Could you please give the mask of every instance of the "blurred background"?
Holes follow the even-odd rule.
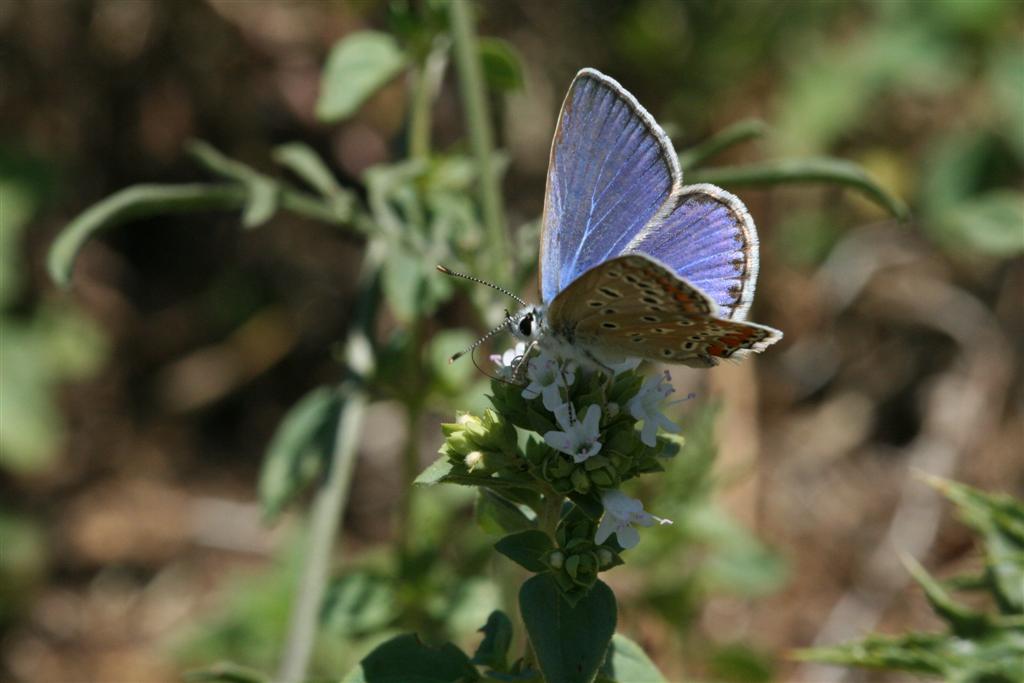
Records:
[[[672,680],[762,681],[903,680],[813,667],[786,658],[791,649],[852,639],[868,631],[928,630],[938,624],[896,557],[898,548],[916,557],[940,577],[978,564],[971,535],[913,471],[949,477],[989,490],[1024,495],[1024,420],[1021,368],[1024,308],[1024,5],[1010,0],[586,2],[477,3],[478,31],[515,56],[511,73],[488,75],[511,248],[498,259],[532,268],[551,134],[564,91],[579,67],[596,66],[632,91],[684,151],[742,118],[766,121],[766,134],[716,156],[715,166],[826,155],[852,160],[911,208],[904,223],[852,190],[822,183],[734,188],[755,217],[761,237],[761,276],[751,319],[784,330],[784,341],[756,359],[703,372],[672,370],[676,387],[699,394],[677,412],[690,444],[668,474],[643,488],[648,510],[679,520],[674,531],[649,530],[626,566],[607,575],[621,606],[620,629],[641,643]],[[411,154],[407,140],[409,83],[400,73],[341,124],[317,119],[321,71],[333,43],[357,30],[374,29],[415,45],[425,24],[419,3],[379,2],[5,0],[0,3],[0,633],[0,679],[16,681],[175,681],[187,669],[225,659],[270,671],[276,666],[301,553],[301,503],[267,525],[257,489],[262,459],[282,417],[310,389],[339,380],[338,345],[351,327],[364,234],[282,212],[256,231],[241,230],[237,212],[202,212],[151,218],[107,231],[83,250],[69,291],[58,290],[45,271],[46,251],[65,224],[90,205],[130,184],[191,182],[211,177],[185,151],[192,137],[271,174],[273,146],[299,140],[320,153],[344,187],[367,197],[367,169],[392,168]],[[453,370],[429,370],[483,327],[462,289],[423,283],[432,303],[409,309],[385,270],[385,302],[374,333],[384,347],[413,348],[412,355],[381,354],[383,378],[371,395],[314,671],[337,676],[385,635],[416,628],[430,638],[473,644],[489,610],[502,603],[510,569],[490,553],[491,537],[473,522],[471,494],[451,487],[407,497],[408,456],[428,464],[455,409],[479,408],[486,384],[468,362]],[[430,129],[434,155],[456,161],[468,148],[458,82],[449,64],[441,78]]]

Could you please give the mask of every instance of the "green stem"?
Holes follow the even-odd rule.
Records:
[[[421,356],[423,345],[422,322],[418,319],[411,324],[408,364],[409,372],[405,402],[406,414],[406,437],[402,460],[403,487],[398,512],[398,538],[397,549],[404,560],[409,557],[410,549],[415,490],[413,483],[419,472],[419,429],[423,403],[422,395],[425,390],[421,371]]]
[[[449,41],[444,37],[438,37],[431,49],[414,72],[413,90],[410,111],[409,146],[411,158],[424,160],[429,158],[431,143],[431,117],[432,107],[438,93],[446,64],[449,47]]]
[[[884,189],[859,165],[845,160],[825,157],[821,158],[786,159],[739,166],[726,166],[703,169],[693,172],[686,180],[692,183],[709,183],[726,186],[745,186],[772,185],[787,183],[824,183],[849,186],[861,192],[901,220],[908,219],[909,210],[904,202]]]
[[[565,497],[550,489],[544,492],[543,504],[538,519],[538,528],[548,534],[552,540],[553,544],[557,545],[556,535],[557,525],[560,520]],[[538,668],[536,655],[528,636],[525,641],[523,659],[525,664],[535,669]],[[520,620],[519,632],[526,633],[525,624]]]
[[[560,519],[565,497],[551,491],[544,494],[544,500],[542,509],[538,519],[538,524],[539,528],[550,536],[553,542],[556,542],[555,535],[557,525]]]
[[[505,232],[500,188],[493,148],[493,136],[475,30],[473,13],[475,4],[466,0],[452,0],[449,4],[450,20],[453,39],[455,60],[471,146],[480,174],[480,190],[484,224],[489,245],[488,252],[492,256],[491,271],[497,281],[507,281],[509,276],[510,253]]]
[[[759,119],[744,119],[733,124],[696,146],[680,152],[678,156],[681,169],[685,171],[695,167],[729,147],[744,141],[764,135],[767,130],[767,125]]]
[[[384,256],[384,244],[380,239],[369,243],[359,277],[360,293],[355,314],[355,324],[347,340],[345,357],[348,375],[338,389],[346,399],[338,415],[336,437],[327,477],[315,496],[311,509],[308,545],[293,607],[281,662],[276,680],[280,683],[298,683],[306,678],[319,624],[319,615],[328,580],[333,550],[349,491],[368,396],[365,389],[366,377],[374,371],[374,360],[370,338],[378,295],[377,286],[379,269]]]

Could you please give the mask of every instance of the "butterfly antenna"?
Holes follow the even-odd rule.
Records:
[[[523,306],[528,306],[527,302],[522,299],[510,291],[500,286],[473,276],[453,271],[442,265],[437,265],[436,269],[440,272],[450,276],[465,279],[477,283],[485,285],[502,293],[514,299]]]
[[[452,363],[459,358],[466,354],[471,352],[495,334],[506,328],[508,324],[508,315],[506,311],[506,319],[497,326],[464,350],[452,355],[447,362]]]

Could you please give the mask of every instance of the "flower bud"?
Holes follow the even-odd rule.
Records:
[[[474,450],[467,454],[464,459],[464,462],[467,468],[471,471],[475,470],[478,466],[482,466],[484,458],[484,454],[478,450]]]
[[[560,551],[555,550],[548,555],[547,561],[548,565],[554,569],[558,569],[562,568],[565,562],[565,555]]]
[[[566,572],[572,579],[576,579],[581,560],[581,555],[571,555],[565,562],[564,567]]]
[[[573,489],[579,493],[587,493],[591,487],[591,483],[589,478],[584,470],[580,468],[575,468],[572,473],[571,478]]]
[[[610,550],[600,546],[597,550],[597,554],[599,565],[602,569],[606,568],[612,565],[614,561],[614,557]]]

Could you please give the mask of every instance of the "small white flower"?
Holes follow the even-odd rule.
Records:
[[[519,342],[512,348],[508,349],[501,354],[492,354],[489,358],[498,368],[498,374],[500,378],[508,380],[512,378],[515,372],[517,365],[516,360],[522,358],[526,350],[526,342]]]
[[[545,442],[553,448],[572,457],[574,462],[580,463],[600,452],[602,445],[598,440],[600,433],[599,429],[601,413],[600,406],[593,404],[588,407],[584,420],[573,421],[567,404],[555,411],[556,420],[563,431],[549,431],[544,436]]]
[[[529,385],[522,391],[522,397],[531,400],[542,395],[544,407],[553,412],[563,405],[561,394],[561,388],[570,386],[575,381],[575,367],[573,363],[568,362],[561,364],[557,358],[543,351],[539,355],[529,360],[527,366],[527,376],[530,381]]]
[[[641,501],[632,498],[617,490],[609,490],[602,494],[602,501],[605,511],[595,535],[595,543],[602,544],[614,533],[621,548],[627,549],[636,546],[639,541],[639,533],[632,525],[648,527],[656,524],[672,524],[671,520],[658,517],[644,511]]]
[[[670,432],[680,432],[680,427],[669,419],[661,412],[660,407],[664,400],[675,391],[669,382],[670,378],[669,372],[665,371],[662,376],[647,378],[638,393],[629,401],[628,408],[630,413],[635,419],[644,421],[641,433],[641,441],[646,445],[653,448],[656,444],[656,437],[659,427]]]

